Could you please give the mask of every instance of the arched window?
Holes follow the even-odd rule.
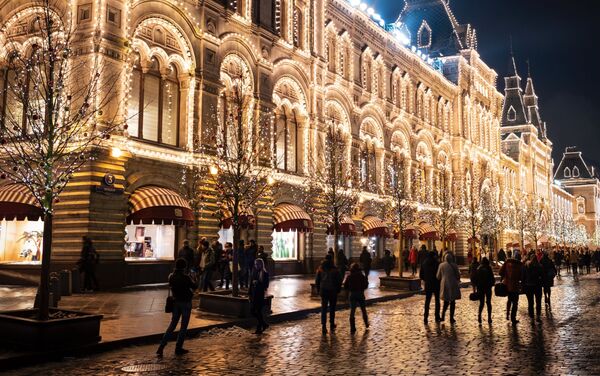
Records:
[[[571,177],[571,171],[569,167],[567,167],[565,168],[563,173],[565,177]]]
[[[513,106],[510,106],[510,107],[507,114],[507,120],[510,121],[515,121],[516,119],[516,111]]]
[[[572,174],[573,177],[575,178],[580,176],[580,172],[577,166],[576,165],[573,169]]]
[[[294,7],[293,20],[293,42],[294,46],[299,48],[303,48],[303,25],[302,12],[298,7]]]
[[[418,31],[417,38],[418,47],[421,48],[427,48],[431,47],[431,29],[427,23],[424,20]]]
[[[142,70],[138,55],[131,79],[131,95],[128,106],[129,119],[128,124],[128,133],[132,137],[167,145],[178,146],[179,112],[180,94],[176,68],[172,66],[166,67],[166,71],[161,72],[161,67],[157,59],[153,58],[147,71]]]
[[[290,172],[297,172],[297,166],[298,136],[298,128],[297,117],[294,111],[289,116],[284,110],[283,113],[277,116],[276,125],[276,162],[279,169]]]

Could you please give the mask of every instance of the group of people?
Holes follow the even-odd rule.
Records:
[[[555,251],[553,259],[558,271],[559,276],[563,265],[565,266],[567,274],[571,273],[574,275],[587,273],[590,274],[592,265],[594,265],[596,272],[600,272],[600,250],[591,251],[586,249],[582,249],[578,250],[561,250]]]

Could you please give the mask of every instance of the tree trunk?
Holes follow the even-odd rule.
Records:
[[[244,250],[239,250],[240,235],[240,231],[239,224],[232,224],[234,231],[233,241],[234,243],[232,259],[233,266],[232,267],[232,295],[235,297],[239,296],[239,277],[238,252],[243,252]]]
[[[52,224],[53,214],[49,211],[44,214],[44,224],[42,248],[42,260],[39,289],[40,301],[38,317],[39,320],[49,320],[49,280],[51,259],[52,241]]]
[[[399,277],[403,277],[403,258],[402,254],[403,242],[403,237],[402,230],[399,230],[398,241],[398,245],[399,265]]]

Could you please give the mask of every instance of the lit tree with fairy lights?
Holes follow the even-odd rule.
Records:
[[[208,180],[209,184],[214,187],[218,207],[227,211],[231,216],[234,244],[232,276],[232,296],[239,296],[239,273],[237,252],[239,245],[243,223],[242,218],[251,209],[257,216],[261,208],[261,200],[271,197],[276,187],[275,182],[272,176],[273,157],[270,140],[272,135],[272,118],[266,109],[258,110],[252,93],[251,86],[242,74],[231,78],[230,87],[221,94],[226,97],[225,105],[219,119],[220,134],[217,138],[217,157],[210,168]]]
[[[526,224],[526,229],[532,242],[534,249],[537,249],[539,240],[548,233],[549,225],[548,218],[546,214],[544,202],[542,199],[538,199],[534,197],[531,197],[526,206],[528,220]]]
[[[441,252],[443,253],[447,250],[448,236],[453,229],[461,222],[460,213],[455,206],[454,194],[458,187],[454,187],[455,189],[451,186],[451,178],[449,168],[444,165],[437,166],[440,170],[439,179],[439,183],[437,189],[437,208],[429,208],[423,211],[422,217],[428,221],[436,231],[442,243],[442,247]]]
[[[19,53],[20,43],[7,34],[5,30],[0,31],[0,38],[7,49],[15,51],[9,56],[7,70],[8,76],[7,90],[0,93],[5,106],[0,122],[0,171],[2,179],[27,187],[43,211],[44,222],[42,246],[43,250],[39,287],[40,301],[38,316],[40,320],[48,320],[51,316],[49,310],[49,279],[52,249],[52,229],[55,203],[76,172],[84,165],[94,158],[115,130],[122,130],[122,123],[107,118],[106,110],[109,105],[114,105],[114,88],[120,81],[119,74],[113,74],[99,53],[99,46],[94,42],[93,53],[82,55],[74,47],[78,37],[69,13],[63,20],[56,14],[50,0],[42,0],[34,18],[31,51]]]

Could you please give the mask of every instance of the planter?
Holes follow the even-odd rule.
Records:
[[[63,348],[75,347],[101,341],[100,332],[100,323],[103,316],[50,308],[50,314],[62,318],[56,318],[45,321],[36,320],[38,309],[32,309],[0,312],[0,342],[25,348],[37,350],[55,350]]]
[[[345,289],[342,288],[338,295],[338,301],[344,302],[348,301],[349,297],[349,291]],[[312,283],[311,284],[311,298],[316,299],[320,299],[320,296],[318,290],[317,292],[316,284]]]
[[[390,276],[391,277],[380,277],[380,286],[382,287],[399,290],[417,291],[421,291],[421,283],[420,279],[416,278],[410,278]]]
[[[252,316],[250,310],[250,303],[247,295],[240,292],[240,296],[236,297],[231,295],[231,290],[223,290],[225,291],[205,292],[199,294],[199,309],[206,312],[222,315],[243,318],[248,318]],[[268,315],[272,312],[271,307],[273,296],[268,294],[265,298],[264,314]]]

